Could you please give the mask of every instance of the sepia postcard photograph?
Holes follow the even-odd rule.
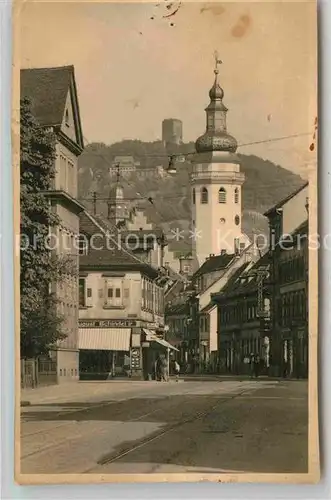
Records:
[[[15,209],[16,336],[15,477],[19,484],[127,482],[220,482],[317,483],[320,477],[318,411],[318,250],[323,244],[318,234],[317,213],[318,116],[317,111],[317,7],[315,1],[134,2],[44,1],[15,1],[13,9],[13,150]]]

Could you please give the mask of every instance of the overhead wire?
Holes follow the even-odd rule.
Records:
[[[141,200],[146,201],[153,205],[155,211],[159,216],[162,222],[167,223],[167,222],[155,206],[154,200],[152,197],[144,195],[137,190],[135,186],[122,174],[120,174],[121,179],[130,186],[132,186],[134,191],[138,196],[138,198],[125,198],[125,201],[134,201]],[[238,147],[242,147],[273,142],[277,142],[288,139],[311,135],[311,132],[304,132],[306,133],[289,134],[284,136],[262,140],[239,144]],[[171,168],[178,157],[186,157],[195,154],[195,152],[190,152],[188,153],[180,153],[164,155],[144,155],[145,158],[167,158]],[[106,164],[113,168],[114,166],[114,162],[109,160],[105,155],[99,152],[91,152],[94,154],[102,158]],[[271,188],[275,188],[275,184],[269,184],[271,185],[264,184],[261,188],[265,189],[269,187]],[[163,197],[163,199],[177,199],[179,196],[169,196],[167,197]],[[98,197],[97,201],[107,201],[109,198]],[[79,198],[86,201],[93,200],[85,197]],[[88,145],[93,144],[84,137],[84,139]],[[305,163],[299,166],[304,166],[307,164]]]
[[[118,173],[117,180],[118,181],[120,176],[122,183],[123,181],[130,186],[133,187],[134,191],[138,196],[138,198],[128,198],[133,201],[138,200],[148,201],[153,207],[156,214],[159,215],[161,222],[168,223],[169,221],[164,220],[164,217],[155,206],[153,198],[148,196],[144,195],[136,189],[135,185],[131,182],[122,174]],[[258,141],[247,143],[239,144],[238,147],[243,147],[253,145],[280,141],[303,136],[309,135],[312,133],[302,133],[298,134],[294,134],[270,139],[266,139]],[[168,155],[160,156],[162,155],[145,155],[144,157],[152,158],[150,157],[159,158],[168,158],[170,168],[174,163],[178,157],[184,157],[186,158],[191,155],[195,154],[195,152],[188,153],[180,153]],[[110,163],[109,159],[100,153],[96,153],[92,152],[92,153],[102,157],[106,164],[110,165],[112,167],[114,166],[114,162]],[[145,266],[146,262],[134,255],[135,259]],[[173,272],[182,280],[183,278],[181,274],[176,271],[172,269]],[[163,197],[163,199],[171,199],[178,198],[178,195],[176,196]],[[108,201],[110,197],[104,198],[98,197],[97,200],[103,200]],[[80,198],[82,199],[88,200],[88,198]],[[269,186],[265,185],[264,184],[264,188]],[[94,198],[90,198],[91,202]],[[270,187],[275,187],[271,184]],[[91,144],[88,140],[87,143]],[[85,136],[84,138],[85,142],[86,140]],[[129,200],[126,197],[125,200]]]

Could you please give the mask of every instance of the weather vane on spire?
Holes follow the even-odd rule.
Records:
[[[215,49],[214,54],[215,63],[215,67],[214,71],[216,75],[218,72],[218,65],[222,64],[223,61],[220,59],[219,58],[218,52]]]

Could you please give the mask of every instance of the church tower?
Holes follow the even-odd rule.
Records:
[[[119,165],[117,167],[116,182],[111,188],[109,192],[109,197],[107,202],[108,208],[108,212],[107,217],[110,222],[119,229],[126,226],[126,224],[129,218],[129,208],[127,205],[127,201],[124,197],[124,190],[122,186],[119,181],[120,180]]]
[[[214,83],[209,92],[210,102],[206,109],[206,132],[198,138],[195,144],[196,152],[192,161],[191,190],[192,214],[192,242],[193,250],[200,267],[210,255],[229,254],[237,253],[247,245],[247,238],[241,231],[241,189],[245,179],[244,174],[240,172],[240,162],[236,153],[238,141],[227,132],[226,115],[228,110],[223,102],[224,92],[218,82],[218,65],[222,62],[216,58]]]

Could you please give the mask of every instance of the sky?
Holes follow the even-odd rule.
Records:
[[[74,64],[84,137],[90,142],[102,142],[109,144],[125,139],[156,140],[161,138],[161,123],[164,118],[180,118],[183,122],[184,142],[194,140],[205,131],[205,108],[209,101],[208,92],[213,83],[214,53],[216,49],[223,62],[220,68],[219,80],[225,94],[224,102],[228,109],[228,131],[242,144],[298,134],[311,133],[301,137],[238,148],[241,153],[258,155],[306,177],[307,165],[315,162],[309,149],[312,138],[317,107],[316,15],[314,2],[283,1],[190,3],[168,2],[159,3],[71,2],[30,1],[22,3],[18,18],[20,28],[18,46],[21,67],[41,67]],[[163,18],[180,6],[178,13],[167,19]]]

